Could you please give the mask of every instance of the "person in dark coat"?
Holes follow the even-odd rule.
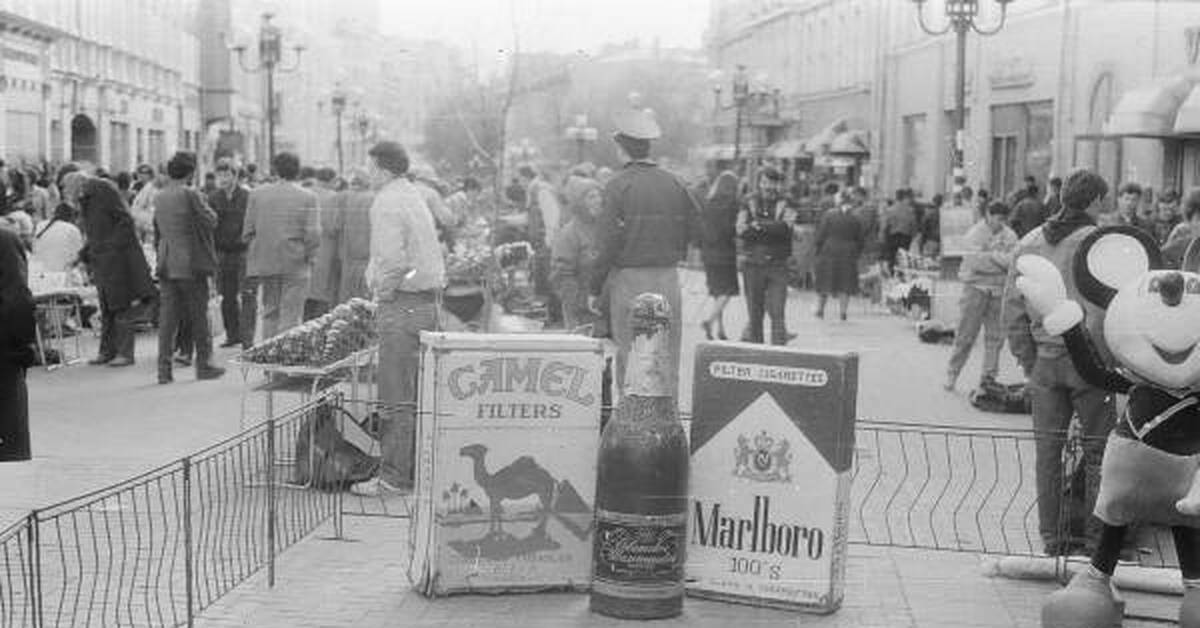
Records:
[[[218,219],[214,240],[218,258],[218,291],[221,297],[221,308],[225,337],[222,347],[242,346],[248,349],[253,343],[253,332],[257,306],[256,301],[255,285],[246,279],[246,245],[241,238],[243,230],[249,191],[238,182],[238,174],[228,161],[223,160],[216,165],[217,188],[207,195],[208,204],[216,212]]]
[[[35,304],[27,284],[27,271],[25,249],[18,236],[8,230],[0,229],[0,462],[29,460],[31,456],[27,392],[25,380],[26,370],[34,364],[35,322]]]
[[[88,364],[122,367],[134,364],[135,339],[132,325],[141,307],[153,299],[156,292],[132,217],[119,191],[111,181],[73,171],[63,179],[64,195],[77,199],[85,242],[80,258],[88,266],[99,297],[102,325],[99,355]]]
[[[855,215],[855,210],[865,200],[866,194],[861,188],[850,188],[843,191],[837,208],[824,213],[818,226],[815,242],[816,254],[815,283],[819,298],[816,316],[822,319],[829,295],[838,295],[840,320],[846,320],[849,298],[858,291],[858,261],[865,242],[863,226]]]
[[[712,308],[701,323],[707,339],[712,341],[714,328],[718,339],[727,340],[723,312],[731,299],[739,294],[739,285],[737,271],[736,222],[739,208],[737,175],[729,170],[719,170],[716,162],[710,162],[710,184],[704,196],[702,229],[701,258],[705,271],[707,287],[712,300]]]
[[[758,172],[756,191],[747,197],[737,217],[736,229],[744,244],[743,283],[745,287],[748,322],[742,341],[764,343],[764,315],[771,317],[770,342],[774,345],[785,345],[789,339],[785,321],[788,277],[788,262],[791,256],[793,232],[796,216],[782,194],[784,175],[777,169],[768,165]]]
[[[168,180],[156,195],[154,222],[158,234],[157,259],[160,299],[158,367],[158,383],[164,384],[172,382],[172,354],[179,325],[183,319],[187,321],[196,355],[195,364],[197,379],[214,379],[224,374],[224,369],[211,364],[212,340],[208,317],[209,278],[217,271],[217,260],[214,245],[214,231],[218,221],[216,213],[209,207],[199,192],[186,184],[195,171],[195,157],[190,153],[180,152],[175,154],[167,164]]]

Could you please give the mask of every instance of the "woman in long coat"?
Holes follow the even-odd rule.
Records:
[[[34,362],[35,322],[35,307],[33,298],[27,285],[27,271],[24,247],[16,234],[0,227],[0,462],[29,460],[31,456],[28,417],[28,403],[25,372]]]
[[[865,241],[864,228],[855,213],[865,194],[859,189],[842,190],[837,206],[826,210],[822,216],[818,227],[815,241],[816,255],[815,281],[819,299],[816,316],[823,319],[826,302],[830,295],[837,295],[839,300],[839,312],[841,320],[846,320],[849,298],[858,291],[858,263]]]
[[[80,257],[87,264],[98,291],[102,321],[102,328],[99,355],[88,363],[96,365],[125,366],[133,364],[135,339],[132,327],[139,306],[152,300],[157,292],[138,238],[133,219],[119,191],[110,181],[76,172],[67,175],[63,181],[64,195],[74,195],[80,208],[81,224],[86,242]]]
[[[738,178],[733,172],[726,170],[716,174],[705,196],[703,215],[703,239],[701,245],[701,259],[705,269],[707,287],[712,300],[711,308],[701,324],[708,340],[712,340],[714,327],[718,339],[727,340],[723,317],[723,311],[733,297],[739,295],[736,242],[736,220],[739,209]]]

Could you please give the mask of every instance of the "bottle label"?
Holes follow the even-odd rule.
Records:
[[[593,589],[600,593],[620,597],[644,599],[670,598],[682,594],[685,556],[687,512],[667,515],[642,515],[619,513],[597,509],[597,524],[595,548]]]

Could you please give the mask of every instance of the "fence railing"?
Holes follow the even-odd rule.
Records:
[[[190,626],[197,613],[264,567],[273,585],[275,557],[341,511],[337,495],[291,484],[296,445],[304,430],[311,430],[317,413],[337,402],[333,396],[322,396],[220,443],[128,480],[33,512],[0,534],[0,628],[42,628],[46,626]]]

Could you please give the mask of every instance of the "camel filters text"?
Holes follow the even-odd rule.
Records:
[[[584,390],[588,373],[581,367],[566,362],[535,357],[491,357],[471,364],[458,367],[450,372],[447,381],[449,392],[457,400],[464,401],[473,397],[486,397],[499,393],[523,393],[551,399],[562,399],[588,408],[597,402],[597,391]],[[551,402],[481,402],[477,406],[475,419],[557,419],[563,416],[562,404]]]
[[[818,527],[803,526],[792,523],[771,521],[769,496],[754,495],[752,514],[748,517],[737,516],[736,510],[731,517],[729,510],[722,511],[722,504],[718,502],[708,504],[698,499],[693,502],[692,542],[703,546],[796,558],[820,559],[824,551],[824,532]]]

